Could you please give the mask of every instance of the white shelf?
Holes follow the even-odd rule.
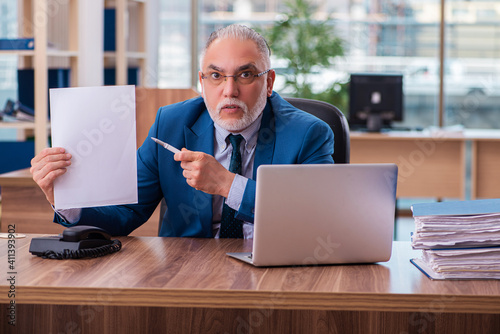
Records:
[[[129,60],[139,60],[139,66],[141,69],[141,77],[140,84],[144,83],[146,60],[147,60],[146,45],[145,41],[148,35],[146,31],[146,11],[147,1],[118,0],[107,1],[107,6],[116,8],[116,52],[105,52],[105,58],[112,59],[115,61],[116,73],[116,85],[127,85],[127,69],[129,64]],[[132,32],[137,32],[137,51],[129,51],[128,39]],[[133,20],[131,13],[137,14]],[[133,30],[129,27],[133,25]]]
[[[9,55],[26,57],[30,57],[35,56],[35,51],[33,50],[0,50],[0,55]],[[47,50],[46,55],[50,57],[77,57],[78,55],[78,51],[74,51],[54,50]]]
[[[2,122],[4,121],[0,122],[0,128],[3,129],[10,129],[29,130],[34,130],[35,128],[35,124],[32,122],[20,122],[22,121],[16,122]]]
[[[0,50],[0,55],[5,55],[22,56],[34,56],[34,50]]]
[[[126,58],[131,59],[146,59],[147,57],[147,53],[145,52],[126,52]],[[117,56],[116,52],[110,51],[106,51],[108,52],[104,52],[104,57],[112,59],[117,57]]]
[[[54,57],[78,57],[78,51],[73,51],[55,50],[47,50],[47,56]]]

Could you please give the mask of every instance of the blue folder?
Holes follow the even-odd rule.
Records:
[[[500,213],[500,199],[484,199],[482,200],[455,201],[426,203],[421,203],[412,205],[413,217],[421,216],[464,215],[475,215],[496,213]]]

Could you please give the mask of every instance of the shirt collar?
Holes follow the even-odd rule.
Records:
[[[229,144],[226,141],[227,136],[230,134],[239,134],[243,136],[245,145],[245,149],[247,152],[251,152],[257,144],[258,132],[261,124],[263,111],[256,120],[248,127],[240,133],[233,133],[221,127],[216,123],[214,121],[215,133],[215,138],[217,142],[218,146],[220,152],[224,152],[227,148]]]

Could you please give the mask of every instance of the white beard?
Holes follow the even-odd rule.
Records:
[[[234,98],[229,98],[225,99],[218,104],[215,111],[207,106],[210,115],[213,121],[221,127],[228,131],[233,132],[238,132],[243,130],[250,126],[261,114],[267,102],[267,91],[264,89],[258,98],[252,110],[249,110],[247,105],[243,102],[238,99]],[[236,105],[243,110],[243,117],[239,119],[223,120],[220,114],[221,110],[224,105]]]

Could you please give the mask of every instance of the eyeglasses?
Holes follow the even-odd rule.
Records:
[[[242,71],[234,75],[224,75],[216,71],[210,72],[206,77],[202,72],[202,79],[207,79],[209,83],[215,86],[220,85],[223,81],[227,81],[227,78],[232,77],[234,78],[234,81],[243,85],[247,85],[253,83],[255,79],[269,72],[271,69],[267,70],[257,74],[255,74],[251,71]]]

